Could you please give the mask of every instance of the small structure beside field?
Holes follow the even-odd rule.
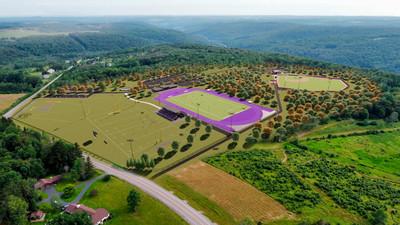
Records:
[[[62,175],[58,175],[50,178],[44,178],[39,180],[34,186],[35,189],[40,189],[42,190],[47,188],[48,187],[57,183],[62,179]]]
[[[104,208],[100,208],[96,209],[96,210],[81,204],[69,204],[63,211],[69,214],[82,213],[86,213],[91,217],[93,225],[98,225],[102,224],[110,217],[110,213],[105,209]]]

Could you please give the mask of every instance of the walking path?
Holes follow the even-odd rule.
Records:
[[[152,103],[139,100],[132,98],[129,97],[127,93],[125,93],[125,95],[128,99],[138,103],[140,103],[144,104],[149,105],[159,110],[162,109],[162,108]]]
[[[52,200],[57,199],[60,203],[63,206],[67,205],[71,203],[75,203],[76,204],[80,202],[84,195],[95,181],[102,179],[105,175],[106,174],[104,174],[99,176],[98,176],[82,183],[75,188],[81,188],[79,187],[84,186],[83,188],[74,200],[70,202],[65,202],[65,201],[61,199],[62,192],[58,192],[55,187],[55,185],[53,185],[45,189],[44,191],[48,196],[47,198],[42,200],[40,203],[50,203]]]

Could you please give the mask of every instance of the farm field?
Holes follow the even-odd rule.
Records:
[[[315,222],[322,218],[327,222],[334,224],[366,224],[365,220],[358,216],[348,212],[337,205],[333,201],[314,186],[313,183],[303,179],[288,165],[284,164],[277,160],[274,154],[268,150],[248,150],[242,151],[228,152],[205,159],[206,162],[219,168],[250,184],[281,203],[285,206],[292,212],[296,213],[295,219],[290,220],[284,219],[270,222],[269,224],[297,224],[301,221],[308,221]]]
[[[181,225],[188,224],[176,214],[160,202],[146,194],[142,191],[127,183],[114,177],[112,177],[110,181],[106,182],[100,180],[94,183],[86,193],[84,197],[81,201],[81,203],[93,208],[105,208],[110,211],[113,217],[105,224],[109,225],[123,225],[127,224],[150,225]],[[131,213],[129,212],[126,199],[130,190],[135,190],[141,194],[141,201],[135,213]],[[94,197],[90,197],[89,194],[92,190],[97,190],[98,194]]]
[[[203,162],[197,162],[169,173],[171,175],[188,186],[195,191],[207,197],[212,201],[219,205],[234,217],[236,221],[241,221],[249,217],[256,221],[263,221],[265,222],[290,217],[289,213],[282,205],[263,193],[259,191],[250,185],[234,177]]]
[[[248,107],[245,105],[222,98],[214,95],[199,91],[194,91],[189,93],[176,96],[169,98],[168,97],[168,101],[182,107],[194,112],[198,112],[199,114],[211,119],[219,121],[239,112],[246,110]]]
[[[0,111],[2,111],[6,109],[11,106],[14,102],[25,95],[26,94],[0,94]]]
[[[171,141],[177,141],[182,146],[186,145],[186,138],[195,127],[194,122],[182,128],[183,121],[170,122],[156,114],[157,109],[149,105],[133,102],[121,94],[97,94],[85,99],[77,99],[43,98],[37,99],[13,118],[18,122],[37,128],[73,143],[78,143],[88,151],[93,153],[112,162],[123,166],[131,156],[138,158],[143,154],[147,154],[151,158],[157,157],[157,148],[164,147],[167,154],[165,159],[158,163],[155,168],[156,171],[184,157],[198,149],[208,145],[224,137],[221,133],[215,131],[206,139],[200,139],[205,132],[205,126],[200,127],[199,131],[193,134],[195,140],[189,149],[182,149],[175,154],[168,154],[171,149]]]
[[[348,86],[342,80],[336,79],[332,79],[319,77],[315,77],[304,75],[292,76],[284,75],[280,75],[282,76],[278,76],[278,86],[281,88],[298,89],[302,89],[312,91],[340,91],[346,88]]]
[[[400,181],[400,152],[399,148],[400,144],[400,131],[395,131],[372,135],[368,135],[348,137],[343,137],[321,140],[313,140],[301,142],[302,145],[306,146],[311,150],[315,152],[322,152],[326,154],[334,154],[336,160],[342,163],[358,167],[361,170],[383,177],[390,177],[396,181]]]

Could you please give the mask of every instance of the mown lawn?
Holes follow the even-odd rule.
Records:
[[[112,177],[110,181],[106,182],[100,180],[94,183],[81,201],[81,203],[93,208],[106,208],[112,215],[112,219],[107,222],[106,225],[125,225],[129,224],[142,225],[181,225],[188,224],[184,221],[176,214],[160,202],[127,183],[114,177]],[[141,195],[141,202],[135,213],[129,212],[126,199],[130,190],[137,190]],[[98,195],[94,197],[89,197],[89,193],[94,189],[98,191]]]

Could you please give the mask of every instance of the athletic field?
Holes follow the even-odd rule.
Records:
[[[240,112],[248,109],[249,107],[243,104],[228,100],[215,95],[200,91],[187,92],[188,93],[168,98],[168,101],[177,105],[204,116],[213,120],[219,121],[231,116]]]
[[[257,105],[228,95],[211,90],[206,90],[198,88],[175,88],[158,93],[160,94],[154,99],[165,106],[165,107],[176,110],[214,126],[229,133],[246,129],[254,124],[271,116],[276,113],[274,110]]]
[[[180,148],[187,144],[186,138],[194,127],[194,121],[187,127],[181,127],[184,121],[171,122],[161,117],[156,114],[157,109],[152,106],[132,101],[128,99],[122,94],[95,94],[88,98],[82,99],[41,98],[34,101],[15,116],[14,119],[21,124],[26,124],[45,131],[73,143],[77,143],[82,146],[87,150],[113,162],[120,165],[125,166],[126,160],[133,154],[134,158],[139,158],[143,153],[148,154],[151,159],[157,157],[157,148],[164,147],[166,153],[172,150],[171,145],[172,141],[179,141]],[[205,128],[203,125],[198,132],[194,135],[194,141],[190,149],[183,151],[178,150],[176,154],[169,159],[162,160],[156,167],[156,171],[188,155],[201,148],[210,144],[225,136],[214,130],[206,140],[200,140],[201,136],[205,134]]]
[[[278,76],[278,84],[279,88],[298,89],[313,91],[340,91],[346,88],[347,88],[347,84],[345,84],[342,80],[338,79],[332,79],[320,77],[304,76],[305,75],[299,76],[287,76],[281,75],[283,76]]]

